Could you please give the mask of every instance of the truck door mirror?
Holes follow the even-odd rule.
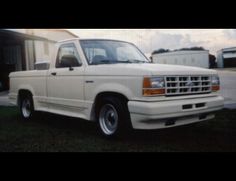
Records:
[[[64,55],[61,59],[60,67],[62,68],[73,67],[78,67],[82,65],[78,62],[78,61],[77,57],[73,55]]]

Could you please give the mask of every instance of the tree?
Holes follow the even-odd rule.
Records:
[[[173,50],[176,51],[199,51],[206,50],[202,47],[191,47],[189,48],[184,48]]]
[[[151,53],[153,54],[151,55],[158,54],[174,51],[201,51],[206,49],[203,47],[191,47],[189,48],[184,48],[172,50],[161,48],[157,50],[155,50]]]
[[[209,62],[210,68],[216,68],[217,67],[216,58],[214,55],[210,54],[209,55]]]
[[[167,53],[165,52],[170,52],[170,50],[169,49],[165,49],[161,48],[162,49],[154,50],[152,53],[152,55],[156,54]]]

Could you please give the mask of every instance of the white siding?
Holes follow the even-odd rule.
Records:
[[[25,43],[25,49],[26,65],[26,69],[29,70],[33,70],[34,68],[35,59],[33,58],[35,58],[34,49],[34,41],[30,40],[26,40]]]
[[[51,61],[53,57],[53,53],[55,48],[55,44],[51,42],[37,41],[35,41],[35,56],[36,62],[47,61]],[[47,51],[46,49],[48,49],[48,53]],[[47,47],[47,48],[45,47],[46,45]]]
[[[224,66],[223,61],[223,57],[222,50],[221,50],[217,52],[217,67],[219,68],[223,68]]]
[[[170,52],[161,54],[157,54],[153,55],[153,61],[154,63],[167,64],[177,65],[190,66],[206,68],[209,68],[209,51],[179,51],[177,52]]]

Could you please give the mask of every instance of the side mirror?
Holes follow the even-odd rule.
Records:
[[[78,61],[77,57],[73,55],[64,55],[61,59],[60,67],[62,68],[66,68],[69,67],[67,68],[73,67],[77,67],[82,65],[78,62]]]

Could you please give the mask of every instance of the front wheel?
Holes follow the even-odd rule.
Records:
[[[98,112],[98,122],[99,128],[103,136],[110,138],[117,136],[120,136],[122,132],[123,133],[127,131],[131,127],[130,124],[129,113],[127,108],[127,104],[123,101],[123,102],[120,100],[114,97],[108,97],[110,98],[106,98],[103,100]]]
[[[99,121],[100,127],[102,131],[105,135],[112,135],[117,131],[118,127],[119,119],[117,111],[113,105],[109,104],[105,104],[101,109],[99,116]]]

